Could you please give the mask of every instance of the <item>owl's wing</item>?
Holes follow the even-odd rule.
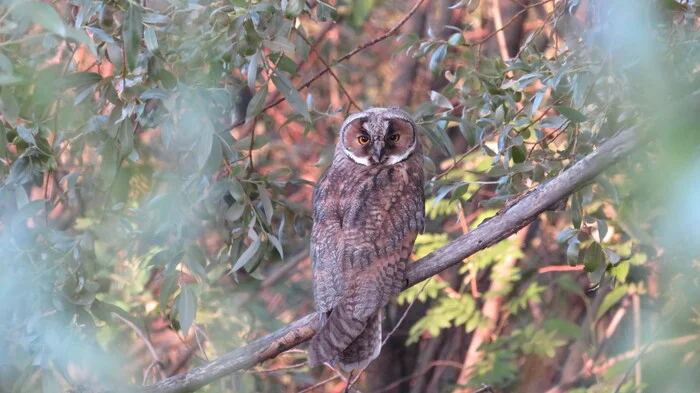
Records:
[[[342,253],[343,242],[340,207],[340,197],[336,189],[329,186],[327,176],[324,175],[319,181],[313,197],[313,210],[314,224],[312,228],[310,249],[313,271],[313,289],[315,302],[319,311],[326,313],[332,310],[338,303],[344,288],[338,254]]]

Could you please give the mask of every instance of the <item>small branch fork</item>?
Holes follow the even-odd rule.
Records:
[[[623,131],[550,181],[540,186],[493,217],[485,221],[477,228],[459,237],[440,249],[409,265],[407,276],[407,287],[413,286],[454,265],[466,258],[503,240],[527,225],[558,202],[588,183],[604,170],[635,151],[647,138],[634,127]],[[194,390],[236,371],[249,368],[266,360],[274,358],[280,354],[309,340],[321,326],[318,314],[314,313],[302,318],[277,331],[260,338],[241,348],[237,349],[206,364],[151,385],[131,388],[132,391],[147,393],[182,393]]]

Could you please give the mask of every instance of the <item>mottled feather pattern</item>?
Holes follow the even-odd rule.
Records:
[[[422,147],[409,117],[402,112],[391,109],[389,115],[400,112],[401,120],[412,126],[415,139],[409,155],[397,149],[392,155],[403,154],[407,157],[398,163],[386,164],[392,157],[372,165],[364,165],[363,150],[356,150],[358,158],[346,153],[346,148],[339,142],[332,165],[319,181],[314,196],[314,223],[311,240],[315,300],[319,311],[324,313],[323,326],[313,339],[309,353],[309,363],[313,365],[326,361],[337,361],[346,369],[362,367],[378,355],[381,341],[381,310],[405,285],[405,270],[417,234],[422,231],[424,208]],[[383,138],[382,127],[389,127],[383,112],[378,112],[375,118],[370,111],[368,117],[359,119],[363,125],[351,128],[351,132],[367,132],[374,138]],[[376,136],[367,123],[375,125]]]

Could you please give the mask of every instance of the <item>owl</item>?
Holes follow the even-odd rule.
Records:
[[[339,365],[346,371],[364,367],[379,354],[382,338],[382,308],[406,286],[406,267],[417,235],[424,229],[424,198],[423,151],[416,124],[408,114],[396,108],[373,108],[349,116],[341,126],[332,164],[319,181],[313,197],[313,222],[310,246],[313,270],[313,287],[315,302],[322,319],[322,326],[312,340],[308,355],[310,365],[314,366],[327,361]]]

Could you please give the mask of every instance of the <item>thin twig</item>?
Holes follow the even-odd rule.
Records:
[[[338,85],[340,89],[345,95],[349,101],[348,112],[353,105],[357,110],[362,110],[355,102],[338,77],[329,64],[325,60],[312,44],[304,35],[295,28],[295,30],[300,38],[310,46],[312,52],[316,54],[317,57],[335,80]]]
[[[321,381],[316,384],[302,390],[296,393],[305,393],[313,390],[326,384],[327,383],[337,379],[341,378],[338,374],[334,376],[329,378],[325,380]]]
[[[243,372],[246,373],[258,374],[267,373],[274,373],[274,372],[300,368],[308,365],[308,362],[305,361],[303,362],[286,366],[282,366],[265,369],[244,370]]]
[[[163,370],[162,364],[153,345],[140,328],[139,328],[133,323],[127,319],[116,313],[111,313],[126,324],[142,339],[152,356],[154,360],[158,365],[161,376],[161,378],[166,378]]]

